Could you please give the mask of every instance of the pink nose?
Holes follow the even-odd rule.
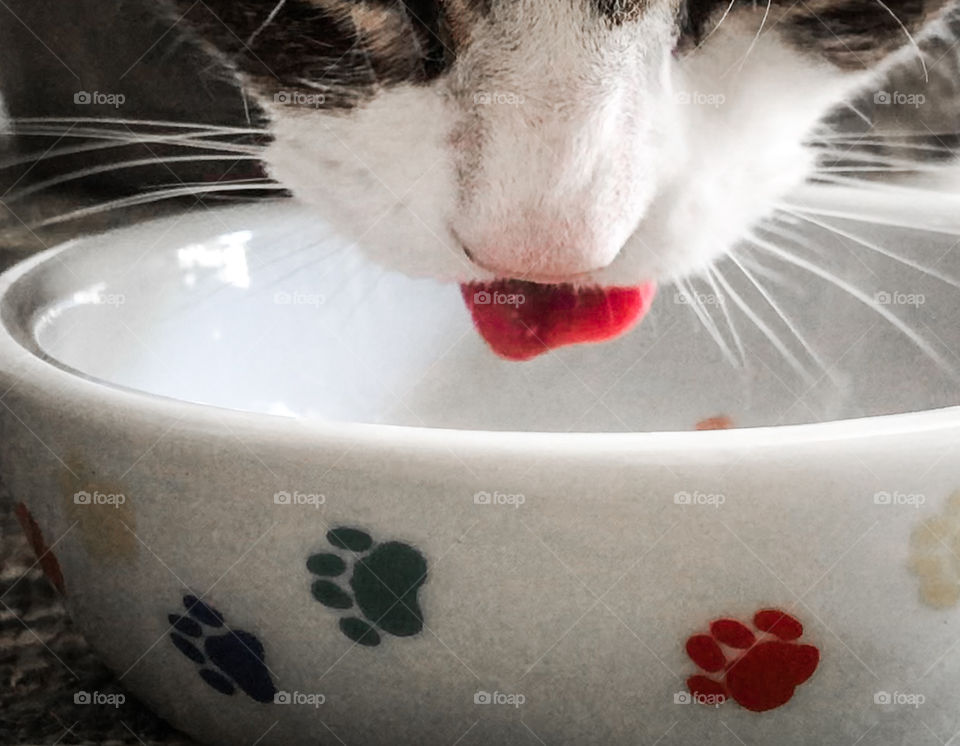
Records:
[[[612,263],[627,237],[611,230],[576,228],[566,221],[559,220],[538,224],[527,221],[514,227],[493,225],[486,230],[474,232],[455,229],[466,254],[475,264],[499,277],[530,280],[534,282],[557,283],[576,279],[597,271]]]

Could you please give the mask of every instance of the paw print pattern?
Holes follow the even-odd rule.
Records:
[[[399,637],[415,635],[423,629],[423,614],[417,598],[420,587],[426,581],[427,563],[422,554],[409,544],[395,541],[375,544],[369,534],[356,528],[340,527],[327,532],[326,538],[331,546],[348,553],[345,559],[343,552],[328,552],[313,554],[306,562],[308,570],[319,578],[312,583],[312,593],[315,599],[329,608],[338,610],[357,609],[360,614],[341,617],[339,624],[341,632],[360,645],[375,646],[381,643],[380,631]],[[349,591],[341,585],[346,581]]]
[[[795,642],[803,633],[802,623],[779,609],[764,609],[754,614],[753,623],[760,636],[738,620],[725,618],[715,620],[710,625],[710,633],[694,635],[687,640],[686,649],[690,659],[705,671],[717,675],[719,680],[703,675],[693,675],[686,681],[689,691],[697,701],[721,702],[730,697],[745,708],[755,712],[770,710],[785,704],[793,696],[795,688],[809,679],[819,665],[820,653],[816,647]]]
[[[258,702],[272,702],[276,691],[269,672],[264,663],[264,648],[258,639],[250,632],[226,629],[223,615],[192,595],[185,595],[182,600],[187,614],[169,614],[168,619],[172,627],[170,638],[175,647],[185,656],[201,667],[198,672],[201,678],[210,686],[223,694],[232,695],[238,688]],[[210,634],[209,628],[222,630],[222,634]]]
[[[920,578],[920,596],[924,603],[935,608],[944,609],[955,606],[960,600],[960,517],[960,491],[950,497],[942,514],[926,519],[914,529],[910,541],[909,568]]]

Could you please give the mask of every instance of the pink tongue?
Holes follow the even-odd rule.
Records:
[[[609,340],[627,331],[648,311],[656,291],[654,282],[632,287],[610,287],[576,288],[570,285],[546,285],[516,280],[499,280],[491,283],[473,283],[461,285],[462,294],[477,329],[496,354],[508,360],[528,360],[557,347],[579,343]]]

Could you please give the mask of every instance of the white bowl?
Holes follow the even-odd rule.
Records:
[[[960,340],[955,288],[857,246],[849,239],[801,223],[791,228],[810,248],[789,249],[871,285],[859,301],[804,272],[783,272],[798,287],[771,295],[825,363],[825,373],[734,268],[724,264],[731,287],[761,313],[765,329],[745,325],[733,292],[698,286],[721,330],[733,316],[749,366],[735,371],[681,296],[663,287],[649,319],[615,343],[555,351],[528,364],[495,359],[474,331],[456,289],[378,271],[294,205],[224,209],[165,220],[74,242],[26,260],[0,279],[0,456],[5,484],[68,609],[120,681],[178,727],[208,743],[918,743],[933,736],[946,741],[960,726],[960,386],[950,370]],[[856,208],[884,226],[818,217],[950,275],[958,199],[929,195],[922,200],[821,188],[794,200],[819,214]],[[703,636],[717,619],[741,619],[759,635],[749,648],[714,648]],[[802,623],[802,638],[779,640],[752,627],[760,610],[783,610]],[[688,677],[700,674],[719,682],[727,700],[719,707],[689,704]],[[924,335],[938,363],[863,301],[883,291],[881,307]],[[692,432],[699,419],[724,414],[742,428],[722,432]],[[698,668],[720,649],[726,670]],[[797,358],[795,367],[774,346],[767,331]],[[713,625],[724,641],[744,627]]]

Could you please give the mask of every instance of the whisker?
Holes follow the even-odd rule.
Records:
[[[256,38],[275,18],[286,2],[286,0],[280,0],[272,9],[264,21],[247,39],[245,45],[249,48]]]
[[[733,320],[723,300],[723,295],[720,291],[716,280],[713,275],[713,268],[708,266],[705,272],[705,276],[711,287],[719,305],[737,349],[740,360],[740,367],[746,367],[747,356],[739,334],[733,322]]]
[[[788,362],[795,372],[811,386],[816,380],[806,369],[778,336],[734,289],[718,270],[717,275],[717,280],[734,302],[749,320],[754,323],[777,350]]]
[[[674,280],[674,284],[687,299],[687,303],[700,321],[704,328],[713,339],[723,355],[732,367],[739,367],[726,341],[721,335],[712,318],[701,305],[697,294],[693,286],[686,281],[679,278]]]
[[[870,119],[866,114],[859,110],[852,102],[848,101],[844,101],[843,104],[845,107],[851,111],[859,118],[869,127],[873,127],[873,123]]]
[[[716,24],[700,41],[695,48],[700,49],[706,42],[720,27],[736,3],[737,0],[730,0],[730,2],[724,11],[722,15]]]
[[[794,218],[799,221],[793,214],[782,208],[778,208],[777,212],[770,216],[762,226],[763,230],[772,233],[778,237],[786,239],[803,248],[808,250],[822,258],[828,258],[828,252],[823,245],[813,240],[807,235],[793,230],[794,224],[786,224],[785,219]]]
[[[733,254],[729,254],[729,259],[740,271],[744,275],[791,333],[799,342],[804,351],[814,362],[822,373],[826,374],[834,382],[834,376],[822,358],[807,341],[795,324],[787,315],[763,285],[744,263]]]
[[[879,245],[866,240],[862,237],[838,227],[803,214],[801,210],[795,212],[789,209],[781,208],[798,218],[827,231],[848,239],[864,247],[938,280],[960,290],[960,282],[930,268],[913,261]]]
[[[744,254],[739,260],[743,265],[749,267],[755,273],[760,276],[789,290],[795,294],[799,294],[801,290],[798,284],[793,282],[781,273],[761,263],[758,257],[753,254],[745,255]],[[742,249],[756,248],[745,243],[741,245]]]
[[[818,167],[814,175],[815,176],[822,174],[867,173],[935,173],[937,169],[933,167],[924,167],[919,164],[911,164],[913,165],[893,166],[840,166]]]
[[[751,233],[749,240],[755,245],[780,259],[820,278],[849,294],[849,295],[875,312],[905,336],[925,354],[945,373],[955,381],[960,382],[960,377],[952,366],[938,354],[929,342],[911,328],[901,319],[851,283],[802,258],[790,253]]]
[[[929,142],[931,138],[944,137],[957,137],[957,131],[937,131],[927,130],[922,132],[903,130],[890,130],[882,132],[873,132],[857,133],[844,129],[842,130],[821,132],[817,130],[810,139],[814,142],[818,141],[828,143],[855,144],[875,144],[887,147],[910,146],[913,141],[935,147],[933,143]],[[949,150],[949,146],[940,146]]]
[[[116,209],[142,205],[183,196],[201,196],[208,193],[217,192],[264,190],[286,190],[283,186],[269,182],[255,185],[244,183],[237,184],[231,183],[224,183],[208,185],[204,188],[196,186],[180,186],[168,189],[164,191],[135,195],[105,202],[98,205],[76,209],[68,212],[36,223],[32,227],[45,227],[62,223]]]
[[[35,183],[11,195],[1,195],[5,202],[13,202],[53,186],[84,178],[101,173],[105,173],[161,163],[212,161],[235,160],[259,160],[258,156],[248,155],[225,154],[221,155],[194,155],[154,157],[93,166],[53,177]],[[236,183],[232,180],[228,183]]]
[[[17,131],[17,135],[28,136],[43,136],[105,140],[126,145],[170,142],[171,144],[188,145],[192,142],[196,142],[196,138],[175,138],[167,137],[157,134],[148,134],[92,129],[84,129],[76,128],[66,131],[55,129],[31,128]],[[200,146],[206,149],[254,154],[262,151],[262,146],[255,146],[238,143],[204,140]]]
[[[919,157],[911,154],[905,154],[901,157],[896,156],[864,149],[835,147],[830,146],[818,146],[814,148],[817,155],[822,158],[830,156],[839,159],[898,164],[911,164],[916,162],[914,158]]]
[[[891,183],[886,181],[876,180],[868,180],[844,176],[837,174],[824,174],[819,177],[821,181],[827,184],[854,189],[863,192],[871,192],[914,199],[919,196],[932,193],[938,195],[942,195],[946,193],[942,188],[918,184]],[[952,193],[947,193],[951,196],[959,196]]]
[[[270,186],[282,189],[286,188],[266,177],[249,177],[235,179],[221,180],[212,182],[208,181],[196,181],[192,182],[178,181],[175,187],[187,187],[192,189],[201,190],[212,184],[221,184],[248,185],[249,189],[254,190]],[[171,186],[170,184],[161,184],[143,187],[145,194],[147,190],[155,191],[165,189]]]
[[[915,50],[917,59],[920,63],[924,76],[924,81],[929,84],[929,74],[923,52],[920,47],[903,22],[889,6],[882,0],[875,0],[898,24],[906,37]]]
[[[876,206],[869,208],[865,202],[862,211],[854,211],[825,204],[823,200],[815,199],[813,205],[793,200],[803,199],[803,193],[798,193],[781,201],[777,207],[783,211],[790,210],[798,211],[806,215],[814,215],[915,230],[955,236],[960,236],[960,220],[956,213],[945,213],[942,207],[937,207],[936,214],[931,214],[924,209],[880,212]],[[862,198],[869,193],[886,194],[915,201],[926,192],[934,191],[938,195],[945,194],[941,191],[913,188],[899,188],[888,184],[850,180],[836,181],[835,189],[855,190]],[[951,195],[950,205],[960,206],[960,196]],[[828,181],[833,183],[833,177],[824,177]],[[816,195],[815,190],[809,194]]]
[[[53,150],[48,150],[41,153],[34,153],[5,160],[0,162],[0,170],[33,163],[55,158],[115,148],[129,147],[148,142],[152,144],[168,144],[186,148],[203,150],[247,153],[243,151],[237,151],[230,147],[222,147],[227,143],[194,140],[195,135],[187,134],[172,136],[168,138],[153,138],[139,142],[129,142],[108,140],[81,144]]]
[[[159,127],[175,129],[190,129],[199,131],[223,134],[263,134],[266,130],[261,127],[240,127],[229,125],[221,125],[202,123],[192,123],[180,121],[157,120],[110,117],[11,117],[10,121],[16,124],[73,124],[77,123],[112,124]]]
[[[768,0],[759,27],[746,52],[741,59],[739,69],[741,72],[747,59],[754,48],[762,33],[768,19],[772,4],[772,0]]]
[[[895,149],[910,150],[949,154],[955,153],[955,149],[944,145],[937,145],[926,142],[896,142],[884,139],[850,138],[838,138],[821,142],[811,141],[810,145],[818,150],[831,148],[831,146],[852,146],[847,149],[841,150],[834,148],[837,152],[853,154],[870,153],[866,149],[872,147],[878,147],[890,150]]]

